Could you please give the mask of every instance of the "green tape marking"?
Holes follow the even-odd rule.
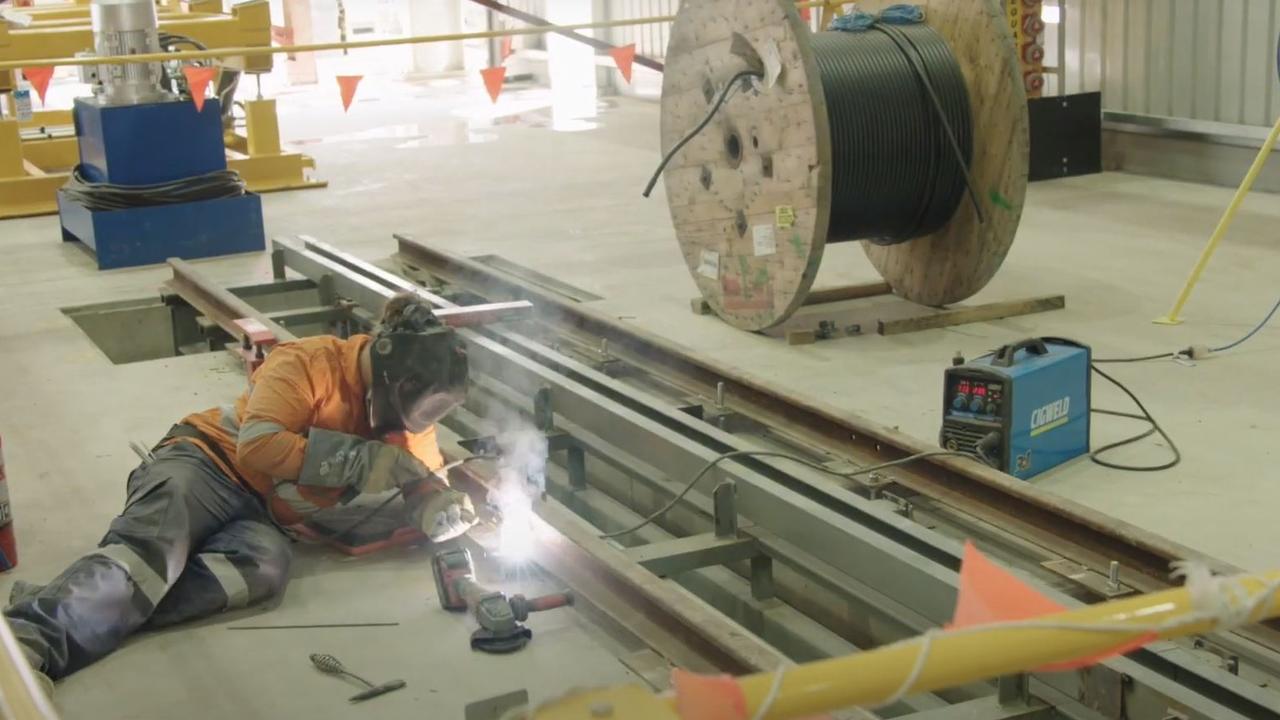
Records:
[[[995,188],[991,188],[989,191],[989,198],[994,205],[1003,209],[1010,211],[1014,211],[1016,208],[1012,203]]]

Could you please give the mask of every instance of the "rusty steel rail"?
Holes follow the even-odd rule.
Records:
[[[295,335],[207,277],[188,262],[177,258],[171,258],[167,262],[173,272],[173,278],[165,283],[164,287],[184,300],[218,325],[232,337],[242,339],[242,327],[235,321],[243,319],[257,320],[274,336],[276,343],[297,340]]]
[[[460,256],[419,243],[409,236],[396,234],[400,255],[407,263],[489,299],[530,299],[544,321],[563,325],[606,340],[611,354],[624,359],[633,358],[646,369],[667,373],[712,392],[722,382],[729,407],[793,433],[824,448],[870,463],[886,462],[938,448],[856,414],[791,394],[736,369],[731,369],[644,330],[618,324],[612,317]],[[1139,590],[1150,591],[1170,587],[1170,562],[1194,558],[1225,574],[1241,571],[1177,543],[975,463],[945,457],[928,459],[893,470],[893,483],[1007,531],[1103,574],[1113,560],[1121,564],[1123,582]]]

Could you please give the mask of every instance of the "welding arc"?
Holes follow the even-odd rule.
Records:
[[[956,456],[982,460],[971,453],[943,450],[922,452],[884,463],[862,467],[852,471],[838,471],[817,463],[812,462],[788,453],[766,450],[737,450],[718,455],[701,468],[671,500],[636,524],[628,528],[599,535],[601,539],[615,538],[633,533],[654,522],[675,507],[709,471],[722,462],[731,459],[747,457],[771,457],[784,459],[797,463],[826,474],[847,479],[929,458],[949,456]]]
[[[983,215],[969,175],[973,138],[969,95],[959,65],[945,41],[928,25],[892,26],[877,24],[865,32],[816,32],[810,40],[823,85],[830,128],[832,159],[832,198],[828,242],[863,239],[879,244],[895,244],[935,232],[951,219],[967,187],[980,221]]]

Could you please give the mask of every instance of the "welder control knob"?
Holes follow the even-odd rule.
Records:
[[[958,410],[963,410],[968,403],[968,397],[962,394],[957,394],[953,400],[953,407]]]
[[[984,401],[980,398],[974,398],[970,401],[970,410],[975,413],[983,411],[984,406]]]
[[[994,403],[988,403],[986,407],[986,413],[990,415],[994,415],[998,409]]]

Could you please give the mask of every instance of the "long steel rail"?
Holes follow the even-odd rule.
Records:
[[[608,352],[693,383],[710,393],[722,385],[727,405],[754,417],[767,419],[834,452],[874,465],[939,448],[857,414],[788,392],[740,370],[698,354],[637,327],[621,324],[609,315],[468,258],[420,243],[410,236],[396,234],[401,259],[443,280],[482,297],[527,299],[534,303],[537,315],[558,326],[566,326],[607,341]],[[1044,545],[1053,552],[1105,573],[1113,560],[1120,563],[1122,581],[1144,591],[1168,587],[1171,562],[1195,558],[1224,573],[1241,570],[1152,533],[976,463],[949,457],[938,457],[892,470],[892,481],[912,492],[954,507],[968,515]]]
[[[946,621],[953,596],[959,546],[923,528],[876,509],[846,488],[821,485],[813,473],[805,475],[769,462],[744,462],[723,472],[736,483],[744,536],[789,568],[800,568],[807,576],[862,602],[870,598],[892,609],[887,617],[920,628]],[[659,494],[670,493],[671,478],[686,477],[709,457],[742,444],[741,440],[608,376],[513,331],[465,330],[479,374],[490,377],[483,394],[508,394],[508,401],[523,402],[543,388],[554,396],[557,418],[564,418],[564,428],[596,456],[623,458],[622,467],[631,466],[632,479]],[[1154,652],[1145,650],[1077,677],[1038,676],[1031,681],[1037,694],[1064,708],[1080,701],[1093,708],[1089,695],[1103,689],[1113,699],[1122,693],[1130,717],[1159,717],[1160,708],[1179,706],[1189,710],[1189,717],[1280,717],[1275,697],[1244,680],[1217,670],[1175,647]],[[344,298],[372,312],[394,291],[410,289],[445,307],[453,303],[317,241],[276,241],[278,280],[285,265],[321,284],[327,278]],[[768,646],[756,643],[733,649],[733,638],[687,609],[674,627],[685,627],[722,650],[739,666],[778,662]],[[710,500],[696,492],[664,522],[678,537],[699,532],[698,516],[709,517]],[[568,497],[580,515],[587,505],[614,502],[600,491],[620,497],[607,478],[593,478],[602,485]],[[884,443],[848,456],[859,462],[865,457],[886,458],[908,451]],[[663,585],[634,576],[617,587],[651,594]],[[795,594],[795,578],[779,578],[779,592],[790,604],[807,599]],[[658,610],[681,599],[646,595]],[[510,298],[490,285],[482,295],[491,300]],[[619,335],[609,335],[614,352],[624,349]],[[1068,717],[1093,717],[1078,707]],[[742,408],[744,395],[731,395],[734,405]],[[519,294],[539,302],[528,287]],[[560,314],[557,302],[544,309]],[[476,282],[460,284],[476,290]]]
[[[416,241],[411,235],[395,234],[400,262],[488,300],[524,299],[533,302],[538,317],[557,330],[568,329],[607,347],[609,354],[670,378],[679,385],[696,387],[705,396],[718,395],[729,408],[809,442],[837,456],[855,459],[859,465],[871,465],[939,449],[853,412],[799,396],[632,325],[620,324],[613,316],[514,275],[451,252]],[[893,470],[890,483],[874,491],[922,496],[955,511],[953,515],[979,532],[1007,535],[1044,553],[1044,567],[1076,584],[1076,597],[1110,598],[1107,582],[1112,563],[1118,563],[1121,586],[1146,593],[1171,587],[1170,569],[1176,561],[1195,560],[1224,575],[1242,572],[1240,568],[972,461],[933,457]],[[1280,622],[1270,621],[1240,630],[1226,638],[1221,654],[1244,656],[1264,665],[1280,659]]]

